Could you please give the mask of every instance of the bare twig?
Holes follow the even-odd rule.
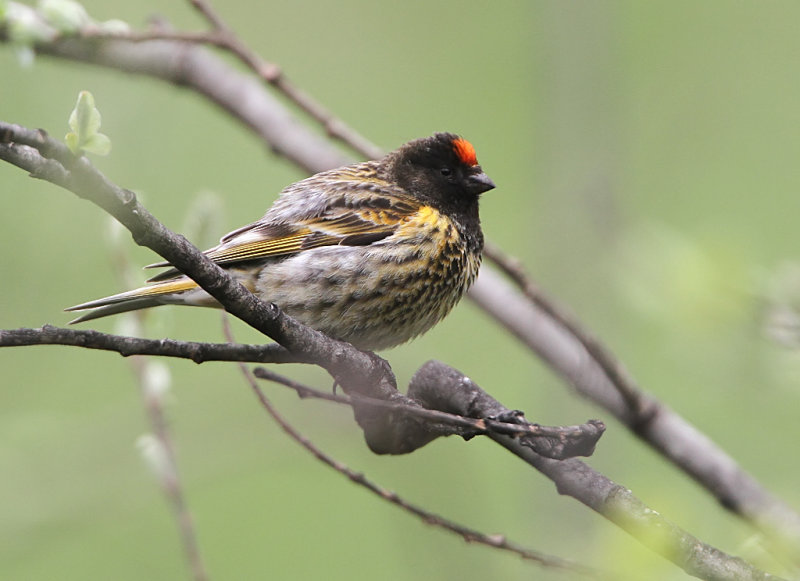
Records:
[[[270,369],[262,367],[257,367],[252,371],[255,377],[287,387],[295,391],[297,395],[300,399],[310,398],[323,400],[343,405],[351,406],[352,402],[350,397],[320,390],[307,385],[275,372]]]
[[[223,21],[221,18],[208,3],[203,0],[189,0],[191,5],[206,19],[214,30],[226,33],[231,33],[231,31]]]
[[[136,355],[156,355],[190,360],[198,364],[213,361],[244,361],[258,363],[306,363],[311,362],[300,354],[294,354],[277,344],[273,343],[262,345],[187,342],[168,339],[148,339],[107,334],[96,331],[57,327],[46,325],[37,329],[25,328],[13,330],[0,330],[0,347],[44,345],[68,345],[115,352],[125,357]]]
[[[311,363],[311,359],[289,351],[277,344],[255,345],[224,343],[208,343],[177,341],[169,339],[146,339],[108,334],[95,331],[54,327],[50,325],[37,329],[0,330],[0,347],[47,345],[65,345],[116,352],[123,356],[148,355],[187,359],[199,364],[212,361],[272,363]],[[355,395],[361,405],[405,413],[429,422],[458,427],[463,432],[451,432],[463,436],[470,436],[492,432],[510,435],[552,439],[564,445],[564,449],[551,452],[566,457],[577,455],[590,455],[604,428],[603,423],[593,419],[584,425],[554,427],[528,423],[516,424],[485,418],[470,418],[410,405],[401,401],[389,401]],[[258,377],[277,382],[295,389],[303,397],[313,397],[332,400],[352,405],[352,399],[323,393],[259,367],[255,372]]]

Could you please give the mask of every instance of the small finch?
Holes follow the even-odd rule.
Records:
[[[451,133],[438,133],[430,137],[413,140],[379,160],[364,162],[320,173],[286,187],[266,214],[259,220],[223,236],[219,245],[204,252],[207,257],[225,268],[250,291],[310,327],[363,349],[380,350],[401,344],[429,330],[453,309],[477,276],[484,242],[478,214],[478,196],[496,186],[479,166],[473,146],[465,139]],[[146,286],[68,308],[67,312],[93,309],[76,319],[76,323],[123,312],[167,304],[220,307],[219,303],[173,267],[151,278]],[[150,267],[169,267],[169,263],[156,263]]]

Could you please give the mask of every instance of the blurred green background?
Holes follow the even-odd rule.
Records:
[[[441,129],[460,132],[475,144],[481,163],[499,187],[484,197],[482,215],[486,237],[520,258],[541,285],[568,306],[620,356],[642,385],[708,434],[772,491],[799,508],[800,362],[792,316],[799,304],[800,131],[800,6],[792,2],[495,2],[489,7],[460,2],[229,2],[217,8],[247,43],[344,120],[386,149]],[[569,578],[436,530],[373,497],[316,461],[284,436],[262,411],[234,365],[168,362],[173,384],[167,409],[179,453],[179,466],[211,578],[244,579],[531,579]],[[112,354],[54,347],[0,350],[0,579],[179,579],[188,577],[171,512],[135,444],[149,429],[130,362]],[[0,118],[62,135],[79,90],[93,92],[114,151],[95,163],[115,182],[138,192],[151,211],[173,229],[192,232],[199,199],[215,216],[205,233],[192,235],[200,246],[260,216],[283,186],[303,176],[215,108],[192,94],[154,81],[46,58],[22,69],[8,46],[0,49]],[[374,457],[365,447],[349,411],[266,386],[269,395],[296,426],[335,457],[415,503],[481,530],[500,533],[533,548],[610,569],[620,579],[682,579],[687,577],[576,501],[558,496],[550,482],[486,441],[441,440],[405,458]],[[573,396],[567,387],[467,300],[445,322],[421,339],[386,353],[403,384],[423,361],[435,357],[461,369],[510,407],[523,409],[534,422],[565,424],[600,416],[610,428],[590,463],[704,541],[786,575],[763,551],[756,534],[606,415]],[[123,235],[113,244],[107,216],[74,196],[0,163],[1,328],[66,324],[64,307],[121,290],[117,268],[121,246],[137,267],[157,259]],[[149,315],[150,336],[222,341],[217,311],[172,308]],[[186,2],[153,5],[94,0],[84,3],[96,19],[121,18],[138,27],[156,11],[181,29],[203,26]],[[327,389],[330,380],[313,369],[285,368],[291,375]],[[254,342],[258,337],[234,322],[237,338]],[[96,321],[100,330],[119,330],[119,320]]]

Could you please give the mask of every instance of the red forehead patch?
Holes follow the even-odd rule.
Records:
[[[461,138],[458,138],[453,141],[453,149],[461,162],[469,166],[473,166],[478,165],[475,149],[471,143],[465,139]]]

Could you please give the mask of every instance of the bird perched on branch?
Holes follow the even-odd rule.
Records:
[[[480,265],[483,240],[478,211],[478,196],[496,186],[479,166],[474,148],[467,140],[451,133],[436,133],[431,137],[412,140],[379,160],[369,161],[322,172],[286,187],[262,219],[225,235],[217,246],[204,253],[260,298],[278,305],[284,312],[315,329],[363,349],[378,350],[401,344],[429,330],[451,311],[475,279]],[[151,278],[144,287],[70,307],[67,311],[90,310],[71,323],[166,304],[220,307],[218,302],[175,268],[171,268]],[[149,267],[169,267],[169,263],[157,263]]]

